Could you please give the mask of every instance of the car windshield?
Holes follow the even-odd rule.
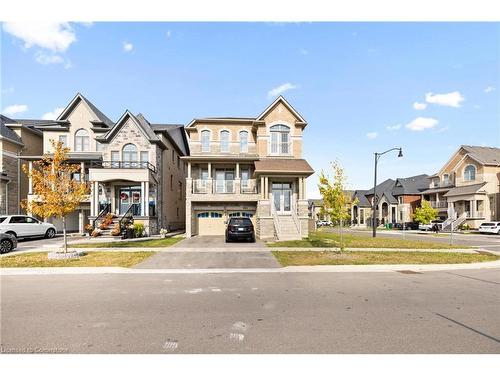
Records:
[[[0,223],[4,222],[6,218],[7,217],[0,217]]]
[[[237,225],[235,226],[242,225],[252,225],[252,223],[250,219],[248,218],[231,218],[229,222],[229,225]]]
[[[495,226],[495,223],[482,223],[480,226],[486,227],[489,226]]]

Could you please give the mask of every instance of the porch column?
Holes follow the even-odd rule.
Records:
[[[307,195],[306,190],[306,178],[303,177],[302,180],[303,184],[303,188],[302,190],[303,194],[303,198],[301,199],[306,199]]]
[[[209,161],[208,166],[208,178],[211,179],[212,177],[212,165]]]
[[[265,179],[265,190],[264,188],[265,192],[265,199],[268,199],[269,197],[269,177],[266,176]]]
[[[110,187],[111,203],[111,211],[112,213],[116,213],[116,204],[117,202],[115,189],[115,185],[111,185]]]
[[[80,181],[82,182],[86,180],[85,175],[85,163],[83,162],[81,162],[80,171]]]
[[[191,178],[191,163],[189,160],[188,165],[188,174],[187,178]]]
[[[300,177],[298,179],[299,190],[299,194],[298,199],[303,199],[303,179],[304,178]]]
[[[264,184],[264,177],[261,176],[260,178],[261,192],[261,196],[264,200],[265,197],[264,192],[265,189]]]
[[[30,176],[29,179],[29,189],[28,194],[33,194],[33,185],[31,175],[33,164],[33,162],[31,161],[29,161],[28,166]]]
[[[240,165],[238,161],[236,164],[235,178],[238,179],[240,178]]]
[[[145,208],[145,216],[149,216],[149,181],[147,181],[143,184],[145,184],[145,192],[144,196]]]
[[[472,218],[474,218],[476,213],[476,200],[474,199],[470,201],[470,207],[471,205],[470,213]]]
[[[94,203],[95,215],[96,217],[99,213],[99,185],[98,181],[95,181],[94,184]]]
[[[85,211],[81,210],[79,212],[79,233],[82,234],[84,233],[84,212]]]
[[[145,192],[145,182],[141,182],[141,191],[142,201],[140,213],[141,216],[145,216],[145,206],[144,202]]]

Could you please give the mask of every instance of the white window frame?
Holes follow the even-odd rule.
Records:
[[[207,129],[202,129],[204,130],[201,130],[200,134],[201,152],[210,152],[211,135],[211,131]],[[205,134],[208,134],[208,139],[207,137],[206,142],[205,144],[203,135]]]
[[[68,142],[68,138],[67,134],[63,134],[65,135],[59,135],[58,137],[58,141],[61,142],[62,142],[62,146],[65,147],[69,147]],[[60,139],[63,138],[64,138],[64,140]]]
[[[240,153],[248,153],[248,149],[249,133],[247,130],[241,130],[239,133],[240,149]],[[242,138],[243,133],[244,135],[245,133],[246,139]]]
[[[222,129],[219,134],[219,138],[220,152],[223,153],[229,153],[230,151],[231,135],[230,131],[226,129]],[[227,140],[223,139],[223,134],[226,135],[227,135]]]
[[[293,147],[292,144],[291,128],[289,125],[279,122],[281,123],[272,124],[269,129],[269,155],[291,155]],[[282,129],[278,130],[273,130],[273,128],[277,129],[279,127],[283,127],[289,130],[287,131]],[[283,135],[287,134],[287,142],[283,142]],[[284,152],[284,147],[283,147],[286,143],[287,147],[287,152]],[[277,137],[276,141],[273,141],[273,136]]]
[[[464,169],[463,172],[463,180],[466,181],[475,181],[476,179],[476,174],[477,170],[476,166],[472,164],[468,164]],[[467,173],[469,167],[472,167],[473,175],[474,176],[470,176],[470,172],[469,173]],[[469,170],[470,171],[470,168]]]
[[[88,130],[87,130],[83,128],[79,128],[75,133],[74,137],[75,143],[74,148],[76,152],[83,152],[90,151],[90,136]],[[80,135],[77,133],[83,133],[83,132],[87,135]]]

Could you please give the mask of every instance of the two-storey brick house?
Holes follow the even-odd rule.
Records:
[[[111,120],[81,94],[77,94],[55,121],[36,126],[43,134],[43,155],[54,153],[51,140],[60,141],[70,149],[68,162],[81,164],[81,172],[73,178],[89,181],[91,188],[91,194],[67,220],[68,230],[83,232],[85,224],[97,220],[109,212],[121,217],[127,215],[132,217],[134,221],[144,223],[147,233],[154,234],[161,228],[176,229],[184,227],[185,219],[184,186],[186,167],[181,158],[189,154],[189,148],[183,125],[152,124],[141,114],[135,115],[126,110],[116,123]],[[39,155],[28,158],[31,162],[43,156]],[[53,219],[55,226],[60,226],[59,220]],[[32,193],[31,185],[28,192]]]
[[[435,174],[428,178],[428,189],[422,192],[423,198],[429,201],[434,208],[438,209],[440,218],[445,219],[444,229],[458,228],[463,222],[473,228],[477,228],[482,222],[496,220],[500,220],[500,148],[462,145],[451,157],[445,165]]]
[[[194,235],[224,235],[226,221],[232,216],[247,216],[253,220],[258,238],[300,238],[308,235],[308,202],[306,198],[306,178],[315,172],[302,157],[302,135],[307,123],[303,118],[281,95],[257,117],[247,118],[209,118],[195,119],[185,128],[189,139],[190,155],[183,158],[187,163],[188,169],[186,181],[186,233],[188,237]]]

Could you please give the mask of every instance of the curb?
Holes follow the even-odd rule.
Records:
[[[387,272],[409,271],[418,272],[442,271],[455,270],[494,269],[500,269],[500,259],[496,261],[464,264],[434,264],[422,265],[408,264],[386,265],[368,265],[306,266],[291,266],[279,268],[229,268],[223,269],[219,268],[207,269],[147,269],[112,267],[51,267],[29,268],[0,268],[0,276],[56,275],[106,274],[222,274],[245,273],[315,273],[319,272],[328,273]]]

